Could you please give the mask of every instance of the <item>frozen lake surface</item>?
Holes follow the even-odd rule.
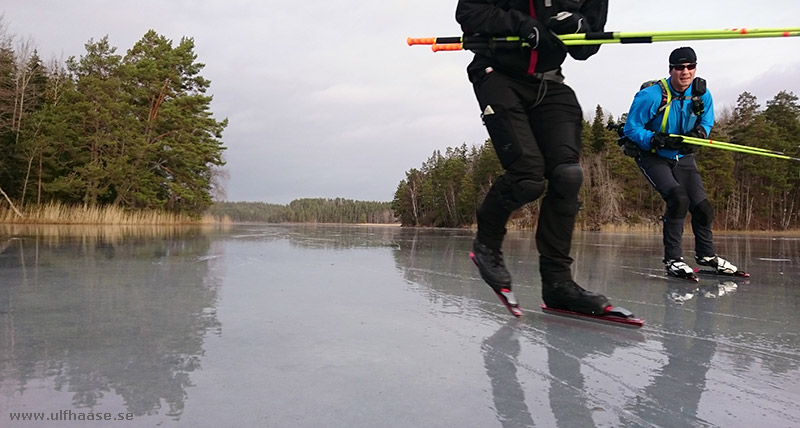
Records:
[[[706,277],[697,286],[666,278],[661,263],[660,235],[576,233],[573,249],[575,279],[586,288],[597,291],[646,320],[644,328],[634,330],[543,314],[539,309],[541,287],[532,232],[512,232],[503,248],[525,316],[515,320],[481,279],[467,255],[471,248],[472,231],[379,227],[258,225],[232,227],[227,231],[97,228],[12,228],[0,234],[0,427],[448,427],[799,427],[800,418],[800,237],[717,235],[717,252],[753,275],[748,280]],[[686,259],[693,259],[691,237],[684,241]],[[108,423],[77,419],[110,418]]]

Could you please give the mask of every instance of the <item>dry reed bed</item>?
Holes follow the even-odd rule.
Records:
[[[55,203],[25,207],[21,210],[22,218],[18,215],[16,211],[7,206],[0,208],[0,223],[25,224],[95,224],[118,225],[168,225],[220,223],[225,221],[212,216],[207,215],[200,218],[195,218],[185,215],[161,212],[152,210],[136,211],[129,211],[118,207],[108,206],[101,207],[95,206],[71,206]]]

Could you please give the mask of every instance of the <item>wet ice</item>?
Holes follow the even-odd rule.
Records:
[[[369,226],[249,225],[224,230],[170,229],[143,231],[16,229],[4,232],[0,250],[0,426],[53,426],[52,422],[10,421],[11,412],[105,411],[134,413],[135,419],[123,426],[436,427],[605,426],[679,427],[692,426],[800,426],[799,341],[798,328],[800,241],[796,238],[718,235],[718,253],[752,274],[751,279],[703,278],[699,284],[680,283],[664,276],[659,235],[577,233],[573,248],[575,280],[647,320],[644,329],[632,330],[541,314],[537,256],[532,232],[512,232],[503,248],[525,316],[514,321],[468,260],[473,232]],[[691,260],[691,239],[686,239],[686,258]]]

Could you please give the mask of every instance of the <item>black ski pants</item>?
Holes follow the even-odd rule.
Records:
[[[570,252],[575,219],[580,207],[578,195],[582,181],[582,172],[579,162],[581,145],[582,110],[572,89],[560,82],[529,77],[517,78],[489,69],[470,70],[470,76],[481,111],[483,120],[505,173],[496,179],[477,212],[477,239],[491,248],[500,249],[506,230],[505,226],[512,212],[544,194],[537,226],[536,241],[540,257],[540,271],[544,285],[572,279],[570,268],[572,261]]]
[[[682,255],[682,238],[687,210],[692,216],[691,223],[694,236],[696,256],[702,257],[715,255],[712,232],[713,214],[693,154],[687,154],[677,160],[664,158],[653,153],[643,153],[635,160],[641,171],[666,202],[666,210],[662,219],[664,224],[663,229],[664,259],[669,260],[680,259]]]

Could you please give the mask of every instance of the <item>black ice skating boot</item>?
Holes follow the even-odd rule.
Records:
[[[545,304],[548,308],[565,310],[582,313],[597,315],[604,315],[607,307],[611,306],[607,298],[601,294],[585,290],[572,280],[567,280],[551,284],[543,284],[542,289],[542,296]]]
[[[519,317],[523,315],[515,295],[511,289],[511,277],[505,266],[502,255],[502,251],[492,249],[481,243],[476,239],[473,244],[473,252],[470,253],[470,257],[478,268],[482,278],[493,290],[501,301],[513,315]]]
[[[504,263],[502,251],[492,249],[481,243],[475,238],[473,245],[473,249],[472,258],[479,270],[481,277],[492,287],[495,292],[500,292],[501,288],[511,290],[511,277]]]

